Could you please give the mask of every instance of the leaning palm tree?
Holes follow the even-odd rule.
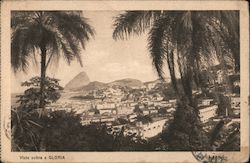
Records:
[[[40,98],[40,108],[44,108],[45,104],[44,97],[45,81],[46,75],[46,71],[49,65],[54,61],[58,61],[59,58],[62,57],[66,60],[68,64],[76,58],[79,62],[82,67],[81,53],[81,49],[84,49],[87,41],[94,35],[94,31],[92,27],[88,24],[87,19],[83,17],[79,11],[72,12],[72,11],[67,12],[51,11],[14,11],[11,15],[11,26],[12,30],[11,43],[11,65],[15,73],[20,70],[21,70],[26,72],[30,64],[32,57],[37,63],[36,58],[37,54],[41,55],[40,56],[41,77],[40,88],[41,97]]]
[[[115,18],[113,36],[114,40],[121,39],[126,39],[133,34],[140,35],[148,30],[148,47],[154,68],[156,69],[158,75],[162,80],[164,77],[164,65],[167,64],[170,74],[172,85],[176,92],[180,102],[175,113],[174,121],[170,125],[166,137],[169,144],[169,149],[174,150],[203,150],[209,148],[207,137],[204,133],[200,124],[198,116],[198,108],[192,95],[193,85],[201,88],[201,73],[203,69],[208,70],[215,62],[219,62],[223,67],[230,62],[234,64],[236,71],[239,71],[239,16],[237,11],[130,11],[120,15]],[[177,84],[177,75],[180,76],[182,87],[181,91]],[[181,144],[177,147],[178,142],[186,142],[186,144]]]
[[[183,87],[183,91],[188,98],[190,103],[192,103],[192,88],[193,82],[199,87],[199,81],[200,71],[203,68],[209,68],[217,59],[220,63],[224,63],[228,60],[235,60],[235,67],[239,68],[239,34],[238,11],[129,11],[116,17],[114,24],[115,28],[113,34],[113,39],[127,39],[132,34],[138,35],[148,30],[148,48],[150,52],[153,64],[158,74],[162,79],[164,75],[163,66],[166,61],[170,72],[172,84],[178,94],[180,92],[177,87],[176,76],[177,70],[181,79]],[[178,69],[175,68],[177,64]]]

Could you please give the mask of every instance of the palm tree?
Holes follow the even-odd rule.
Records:
[[[202,150],[210,148],[206,134],[204,133],[199,121],[197,104],[192,95],[193,86],[201,87],[201,82],[202,70],[207,70],[217,61],[225,68],[229,61],[234,61],[235,71],[239,71],[239,21],[238,23],[239,15],[237,11],[130,11],[119,15],[115,18],[113,36],[114,40],[121,39],[126,39],[133,34],[140,35],[148,30],[148,47],[154,68],[161,79],[164,79],[164,72],[163,68],[166,63],[170,73],[171,81],[177,95],[180,100],[174,116],[174,121],[169,126],[166,138],[170,149],[173,150]],[[181,77],[182,90],[177,85],[177,75]],[[187,126],[191,127],[187,130]]]
[[[11,43],[11,64],[15,73],[19,70],[26,72],[28,68],[30,63],[30,59],[34,59],[36,62],[36,55],[40,54],[41,77],[40,88],[41,97],[40,98],[40,108],[44,108],[45,104],[44,99],[44,84],[46,75],[46,71],[49,64],[53,61],[58,61],[61,56],[66,60],[68,64],[76,58],[79,62],[82,67],[81,52],[81,48],[85,50],[85,45],[88,40],[94,35],[94,31],[92,27],[88,24],[87,19],[83,17],[79,11],[72,12],[72,11],[65,12],[53,11],[27,11],[29,12],[21,11],[13,11],[11,17],[11,26],[12,30]]]
[[[208,68],[217,60],[221,63],[226,63],[228,58],[235,61],[235,65],[237,72],[239,69],[239,33],[238,20],[239,16],[237,11],[129,11],[121,14],[115,18],[113,37],[115,40],[120,39],[127,39],[132,34],[138,35],[148,30],[148,48],[150,52],[153,64],[160,78],[164,77],[163,65],[167,62],[170,73],[172,84],[178,94],[180,92],[177,87],[176,77],[177,71],[181,79],[184,93],[189,99],[189,103],[192,104],[192,88],[193,82],[199,87],[199,81],[200,71],[203,67]],[[176,64],[178,68],[176,72]]]

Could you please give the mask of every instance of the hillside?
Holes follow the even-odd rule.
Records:
[[[101,82],[95,81],[93,82],[91,82],[87,85],[80,88],[81,91],[91,91],[96,89],[100,89],[105,87],[108,85],[106,84]]]
[[[116,80],[107,84],[110,86],[117,85],[122,86],[135,87],[139,87],[143,86],[143,84],[140,80],[128,78],[124,79],[118,80]]]
[[[82,91],[86,91],[86,92],[98,89],[115,86],[128,87],[139,87],[143,86],[143,84],[140,80],[129,78],[118,80],[112,81],[114,82],[105,83],[97,81],[90,82],[90,81],[86,73],[85,72],[81,72],[76,76],[67,84],[66,85],[64,89],[66,91],[77,91],[75,92]]]

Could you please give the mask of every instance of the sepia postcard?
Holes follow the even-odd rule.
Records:
[[[249,157],[249,10],[247,1],[197,1],[105,0],[88,1],[84,0],[36,0],[1,0],[1,54],[0,58],[1,98],[1,162],[134,162],[207,162],[212,163],[235,162],[247,162]]]

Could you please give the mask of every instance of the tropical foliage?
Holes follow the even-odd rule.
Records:
[[[206,134],[201,128],[202,128],[201,123],[197,115],[197,111],[193,108],[189,106],[187,106],[184,101],[183,103],[179,102],[177,106],[176,112],[174,114],[174,118],[172,123],[165,129],[161,135],[162,139],[168,144],[168,150],[173,151],[197,150],[211,150],[208,138]]]
[[[38,151],[39,147],[40,135],[39,136],[40,131],[43,127],[40,122],[42,120],[39,118],[39,114],[35,109],[25,108],[12,108],[11,113],[11,129],[12,151]]]
[[[138,141],[134,141],[133,136],[124,136],[123,130],[116,135],[109,134],[107,126],[97,124],[82,126],[80,116],[75,114],[74,112],[67,112],[63,110],[59,111],[50,112],[45,116],[39,117],[39,113],[35,110],[30,111],[28,110],[21,109],[17,110],[12,110],[12,150],[15,151],[128,151],[132,150],[136,151],[149,150],[154,150],[154,144],[140,139]]]
[[[57,79],[46,77],[46,71],[51,62],[57,62],[62,57],[69,63],[76,58],[82,66],[80,51],[85,48],[86,42],[94,35],[94,31],[80,12],[63,12],[37,11],[21,12],[13,11],[11,19],[12,34],[11,43],[11,62],[14,72],[21,70],[26,72],[32,59],[37,64],[37,57],[40,57],[41,76],[32,78],[21,85],[30,87],[19,97],[19,106],[11,109],[12,151],[108,151],[179,150],[210,150],[214,148],[221,150],[239,149],[239,126],[232,126],[229,132],[224,132],[224,120],[218,123],[214,129],[208,134],[203,130],[198,113],[197,101],[192,92],[194,88],[200,88],[209,95],[206,89],[208,87],[207,82],[212,77],[208,73],[212,65],[216,62],[220,63],[222,70],[227,69],[228,64],[235,68],[235,72],[239,72],[240,63],[239,48],[239,13],[235,11],[130,11],[115,17],[113,39],[126,39],[132,34],[138,35],[148,30],[148,45],[153,65],[161,79],[164,80],[164,65],[168,66],[173,87],[163,91],[167,99],[172,99],[173,95],[168,92],[175,90],[174,97],[178,97],[177,107],[172,121],[162,134],[146,141],[139,138],[134,135],[124,136],[124,126],[117,134],[110,134],[107,126],[99,123],[83,126],[81,117],[74,112],[61,111],[47,112],[42,117],[37,108],[45,108],[45,105],[55,102],[60,98],[60,87]],[[229,102],[225,97],[215,94],[219,106],[218,113],[223,115]],[[138,119],[145,123],[152,122],[151,117],[140,115],[142,111],[137,105],[134,111],[139,114]],[[117,119],[117,124],[127,123],[125,119]],[[166,110],[161,110],[162,114],[166,114]],[[78,96],[74,98],[90,98]],[[224,143],[218,145],[218,140]],[[158,85],[158,89],[164,89]],[[229,133],[226,137],[225,133]]]
[[[30,87],[24,91],[24,94],[16,96],[20,99],[17,100],[17,103],[20,103],[20,107],[31,108],[37,108],[39,107],[40,97],[41,96],[40,91],[40,85],[41,81],[40,77],[34,77],[27,81],[23,82],[21,85],[21,86]],[[59,85],[59,80],[54,78],[46,77],[45,81],[44,92],[43,91],[44,95],[45,104],[50,104],[57,101],[60,97],[61,97],[60,92],[63,88]]]
[[[160,77],[163,78],[164,74],[163,66],[166,62],[168,66],[173,86],[178,94],[179,91],[176,85],[176,74],[181,77],[184,93],[189,98],[189,102],[192,103],[192,82],[195,82],[199,87],[200,81],[199,82],[200,70],[203,68],[208,69],[216,60],[225,65],[225,62],[234,61],[234,66],[236,71],[239,71],[239,15],[237,11],[129,11],[115,17],[113,37],[115,39],[127,39],[132,34],[138,35],[148,30],[148,48],[150,52],[153,64]],[[175,68],[177,64],[178,69]]]
[[[38,108],[40,96],[39,90],[40,82],[40,77],[34,77],[27,81],[22,83],[22,86],[26,86],[30,87],[24,93],[24,95],[20,95],[18,101],[19,106],[12,108],[11,113],[12,151],[17,151],[111,151],[115,150],[117,151],[121,150],[125,151],[132,150],[153,150],[153,144],[150,145],[145,141],[140,140],[136,142],[133,140],[133,136],[127,137],[124,136],[123,130],[119,133],[115,135],[109,134],[107,126],[99,124],[93,124],[85,126],[81,125],[82,117],[74,112],[67,112],[64,110],[52,111],[48,110],[41,116],[40,112]],[[47,77],[45,84],[45,100],[46,104],[55,102],[59,99],[61,87],[59,85],[57,79]],[[122,123],[127,123],[121,119],[117,119]],[[95,111],[99,111],[96,108]]]
[[[11,14],[11,26],[12,30],[11,43],[11,64],[15,73],[19,70],[27,71],[27,70],[32,59],[37,64],[37,56],[41,57],[40,58],[41,77],[40,84],[40,107],[44,108],[45,104],[43,91],[44,93],[45,85],[46,71],[49,65],[53,61],[58,62],[59,58],[63,57],[69,65],[75,57],[79,62],[81,66],[82,64],[80,53],[82,48],[83,50],[87,41],[94,35],[94,31],[92,27],[88,24],[87,19],[82,16],[80,12],[66,11],[68,12],[50,11],[13,11]]]
[[[11,109],[11,120],[12,142],[12,149],[20,151],[32,150],[30,151],[36,150],[36,151],[40,150],[40,143],[42,136],[40,133],[42,129],[44,129],[43,123],[44,119],[48,114],[41,116],[41,113],[38,108],[41,94],[40,93],[40,77],[34,77],[27,81],[23,82],[21,86],[29,87],[22,95],[18,95],[17,106]],[[57,79],[46,77],[44,95],[45,93],[45,103],[48,104],[55,102],[61,97],[60,92],[63,88],[58,84],[59,80]]]
[[[205,150],[210,148],[208,138],[203,132],[202,126],[200,125],[197,107],[197,97],[193,97],[193,92],[194,88],[200,88],[207,95],[207,84],[204,80],[208,81],[213,76],[204,72],[209,72],[211,67],[215,65],[216,62],[220,64],[226,80],[229,81],[226,75],[227,65],[230,64],[235,70],[235,72],[239,72],[240,65],[239,44],[239,12],[235,11],[128,11],[115,17],[113,36],[114,40],[123,39],[128,39],[131,34],[139,35],[145,32],[148,34],[148,48],[152,60],[153,66],[157,72],[160,78],[164,80],[165,65],[167,65],[171,79],[171,81],[179,102],[174,118],[167,131],[163,133],[162,139],[169,143],[169,150]],[[179,87],[177,77],[180,77],[182,87]]]

